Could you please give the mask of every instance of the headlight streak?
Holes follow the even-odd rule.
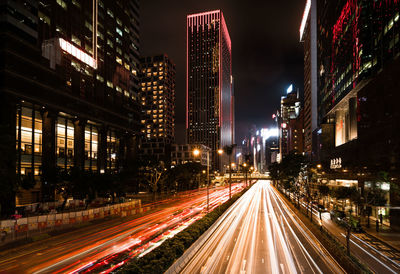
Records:
[[[281,208],[274,196],[273,197],[273,198],[277,206],[277,207],[281,213],[281,215],[285,221],[286,224],[299,246],[303,254],[307,255],[303,257],[307,258],[307,262],[310,266],[314,273],[315,273],[313,268],[310,263],[311,262],[313,266],[317,269],[318,272],[322,274],[323,273],[319,268],[315,261],[313,260],[311,256],[303,245],[298,237],[293,230],[288,221],[286,217],[285,217]],[[269,193],[270,192],[270,188],[266,191]],[[297,222],[294,222],[296,226],[299,226],[295,223]],[[301,232],[304,234],[302,230]]]
[[[357,239],[364,244],[376,252],[379,253],[385,258],[398,267],[400,267],[400,264],[393,260],[388,257],[376,249],[372,246],[368,244],[368,243],[356,236],[357,235],[352,234],[352,238],[353,237]]]
[[[118,230],[122,231],[122,228],[128,228],[135,224],[136,226],[139,220],[148,221],[152,220],[157,216],[161,217],[159,225],[154,225],[146,230],[142,229],[149,225],[145,223],[123,232],[124,233],[113,234],[109,240],[94,241],[93,243],[88,244],[83,248],[73,253],[69,253],[62,257],[51,263],[48,262],[40,267],[35,267],[36,271],[31,272],[40,273],[46,271],[61,272],[56,270],[60,266],[66,266],[60,271],[66,273],[73,273],[85,271],[84,269],[96,267],[96,265],[103,266],[112,263],[106,259],[100,259],[109,257],[112,254],[117,254],[126,251],[138,243],[136,240],[132,241],[131,234],[140,230],[134,238],[138,238],[142,239],[145,234],[149,235],[145,237],[151,237],[151,234],[159,233],[171,226],[166,223],[162,223],[166,220],[172,224],[177,223],[175,226],[176,230],[172,229],[167,231],[171,235],[163,234],[157,238],[158,243],[153,243],[150,248],[160,244],[169,237],[177,233],[185,228],[191,223],[201,216],[205,215],[206,201],[206,196],[196,194],[200,197],[175,207],[185,208],[194,204],[201,204],[195,208],[185,211],[181,214],[170,214],[166,217],[162,218],[166,214],[163,211],[152,213],[125,223],[121,224],[121,229],[116,227],[110,228],[97,233],[91,234],[90,237],[105,231],[113,232]],[[219,205],[229,199],[228,189],[216,189],[210,193],[210,211],[215,209]],[[232,187],[232,193],[234,194],[242,190],[241,184],[234,184]],[[103,272],[106,273],[127,262],[125,260],[107,270]],[[186,222],[181,222],[182,218],[191,218]],[[81,257],[81,259],[74,262],[73,260]],[[192,216],[194,214],[200,215],[198,217]],[[97,252],[95,251],[102,249],[104,251]],[[146,253],[147,249],[141,251]],[[113,264],[119,262],[112,262]]]
[[[356,246],[362,250],[371,257],[373,258],[383,266],[391,272],[394,273],[400,273],[398,272],[393,270],[385,264],[379,260],[372,254],[365,249],[359,245],[354,241],[350,239],[351,243],[352,243]],[[342,233],[340,234],[344,237],[346,237],[346,235]]]
[[[271,273],[279,273],[278,260],[276,253],[274,244],[274,240],[272,236],[272,229],[270,219],[268,215],[268,208],[266,203],[266,199],[264,199],[263,202],[264,216],[266,223],[266,227],[267,239],[270,255],[269,257],[271,266]]]
[[[336,273],[344,273],[343,269],[339,268],[340,266],[331,258],[327,256],[327,251],[323,249],[323,247],[316,238],[314,241],[309,235],[313,235],[309,230],[309,233],[306,233],[302,226],[298,222],[293,216],[292,214],[288,214],[288,215],[299,230],[307,240],[317,253],[319,253],[324,260],[332,267],[334,268]],[[302,248],[306,253],[308,258],[309,258],[320,273],[323,273],[307,251],[301,243],[297,236],[289,224],[286,217],[282,214],[286,223],[287,223],[289,228],[296,240]],[[276,192],[276,190],[272,190],[271,186],[269,186],[269,191],[272,193],[277,205],[278,205],[278,209],[282,212],[281,206],[277,202],[277,198],[280,202],[280,203],[284,208],[286,212],[290,212],[294,214],[285,204],[281,198]]]
[[[297,271],[294,263],[292,254],[290,252],[286,242],[283,236],[281,228],[277,218],[271,201],[269,189],[269,185],[266,181],[262,181],[263,189],[266,195],[266,199],[263,201],[268,205],[270,216],[272,216],[274,226],[278,235],[285,257],[287,267],[288,267],[290,273],[297,273]],[[283,215],[282,211],[281,214]],[[291,230],[290,226],[289,227]]]

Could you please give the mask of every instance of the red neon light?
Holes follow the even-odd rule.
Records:
[[[189,24],[190,20],[188,16],[187,19],[187,43],[186,51],[187,55],[186,62],[187,60],[186,69],[186,109],[186,129],[190,128],[189,127],[189,87]]]
[[[222,12],[219,10],[214,10],[212,11],[211,11],[199,13],[188,15],[187,18],[191,18],[205,16],[213,14],[218,14]]]

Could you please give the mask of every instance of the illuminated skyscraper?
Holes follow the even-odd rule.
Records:
[[[142,117],[141,121],[142,127],[142,134],[144,138],[141,148],[143,153],[147,155],[152,155],[159,160],[169,162],[171,145],[174,141],[175,115],[175,66],[171,60],[166,54],[141,58],[141,79],[140,100],[142,107]]]
[[[300,41],[304,43],[304,150],[310,160],[317,160],[318,153],[315,145],[317,142],[316,138],[318,129],[318,95],[317,86],[318,82],[317,55],[317,0],[307,0],[300,28]]]
[[[187,16],[187,133],[188,144],[204,144],[212,149],[212,157],[214,170],[220,168],[220,162],[217,154],[217,150],[222,147],[234,143],[233,126],[233,101],[232,82],[231,41],[222,11],[217,10]]]

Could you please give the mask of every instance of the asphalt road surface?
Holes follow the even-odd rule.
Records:
[[[270,185],[269,181],[259,181],[248,191],[223,215],[224,221],[214,229],[207,240],[185,266],[182,273],[344,273],[343,270],[299,219],[294,214],[281,198],[279,193]]]

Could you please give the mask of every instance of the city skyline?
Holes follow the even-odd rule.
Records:
[[[201,5],[192,0],[181,3],[160,1],[142,2],[141,9],[143,16],[141,24],[141,54],[150,55],[165,52],[176,62],[176,90],[177,98],[176,121],[177,131],[176,138],[179,143],[185,143],[186,103],[186,30],[185,23],[187,14],[221,9],[224,13],[231,33],[233,63],[235,83],[236,121],[236,131],[237,141],[243,139],[248,129],[248,120],[260,127],[267,127],[273,124],[271,116],[279,107],[280,97],[286,93],[286,88],[292,83],[303,88],[303,47],[299,42],[299,27],[293,28],[293,25],[299,26],[302,18],[305,4],[300,1],[262,3],[258,9],[254,9],[252,3],[225,1],[202,1]],[[252,14],[252,20],[240,20],[245,13]],[[273,25],[279,25],[279,28],[264,28]],[[257,97],[257,100],[251,100],[252,97]],[[160,9],[153,9],[156,5]]]

